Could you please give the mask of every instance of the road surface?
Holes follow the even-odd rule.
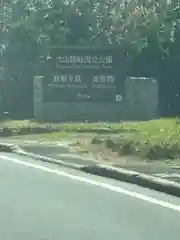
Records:
[[[35,160],[9,154],[1,154],[0,155],[0,239],[5,240],[100,240],[113,240],[117,239],[128,240],[180,240],[180,199],[147,189],[138,186],[90,175],[80,172],[34,161]]]

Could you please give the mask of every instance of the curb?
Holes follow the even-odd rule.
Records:
[[[33,154],[34,153],[30,153],[23,151],[18,152],[20,151],[15,152],[17,151],[14,152],[14,153],[24,156],[33,158],[34,159],[42,161],[48,163],[50,163],[65,167],[71,168],[77,170],[81,170],[82,166],[82,165],[75,164],[66,162],[61,160],[57,160],[52,158],[39,155]]]
[[[175,182],[148,175],[133,171],[127,170],[122,168],[118,168],[101,164],[85,165],[86,166],[66,162],[61,160],[57,160],[52,158],[39,155],[23,151],[21,148],[15,145],[11,144],[1,144],[0,142],[0,151],[3,152],[7,152],[14,153],[39,160],[45,162],[50,163],[69,168],[82,171],[86,173],[96,175],[113,179],[138,185],[151,189],[165,193],[171,195],[178,197],[180,197],[180,184]]]
[[[5,152],[12,153],[16,151],[18,152],[20,150],[19,146],[12,144],[8,144],[0,143],[0,152]]]
[[[126,170],[122,168],[118,168],[110,166],[103,165],[99,164],[101,165],[91,166],[86,166],[82,169],[84,172],[100,176],[114,179],[138,185],[155,190],[171,195],[178,197],[180,197],[180,184],[175,182],[155,177],[145,174],[140,173],[133,171]]]
[[[30,157],[34,159],[49,163],[55,164],[57,165],[66,167],[75,169],[76,170],[80,170],[82,166],[81,165],[65,162],[61,160],[57,160],[52,158],[39,155],[38,155],[28,152],[25,151],[17,145],[11,144],[1,144],[0,142],[0,152],[4,152],[13,153],[23,156]]]

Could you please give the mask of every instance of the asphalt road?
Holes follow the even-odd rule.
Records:
[[[41,163],[30,159],[9,154],[0,154],[0,239],[5,240],[90,240],[113,240],[117,239],[128,240],[180,240],[180,199],[133,185],[99,177],[90,175],[72,170]]]

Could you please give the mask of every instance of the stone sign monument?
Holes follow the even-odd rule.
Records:
[[[36,119],[40,119],[52,121],[63,121],[86,120],[91,121],[120,120],[126,118],[127,114],[128,99],[125,95],[130,96],[125,91],[132,88],[127,87],[125,73],[125,62],[123,62],[124,58],[116,49],[108,48],[89,48],[66,47],[52,50],[49,56],[45,56],[42,62],[42,68],[39,75],[34,78],[34,115]]]

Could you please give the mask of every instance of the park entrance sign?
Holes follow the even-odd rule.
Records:
[[[156,92],[152,92],[156,86],[156,81],[151,79],[141,79],[127,78],[126,65],[127,67],[126,56],[119,50],[112,48],[63,47],[51,49],[50,54],[41,58],[41,68],[34,80],[34,118],[39,119],[53,121],[72,121],[76,120],[101,121],[106,121],[127,119],[130,115],[133,119],[133,114],[129,115],[129,110],[139,117],[141,114],[151,116],[155,115],[156,106],[150,107],[151,111],[150,115],[146,114],[150,104],[148,96],[152,97]],[[138,108],[144,104],[144,107]],[[136,103],[138,101],[138,107]]]
[[[120,54],[118,57],[117,50],[110,48],[75,48],[61,48],[57,54],[57,50],[52,52],[52,56],[48,56],[47,62],[48,66],[45,69],[49,69],[49,73],[44,76],[43,85],[43,89],[44,101],[49,102],[114,102],[121,101],[122,97],[123,87],[117,84],[120,80],[123,86],[122,79],[118,79],[119,73],[123,69],[119,69],[121,64],[120,61]]]

